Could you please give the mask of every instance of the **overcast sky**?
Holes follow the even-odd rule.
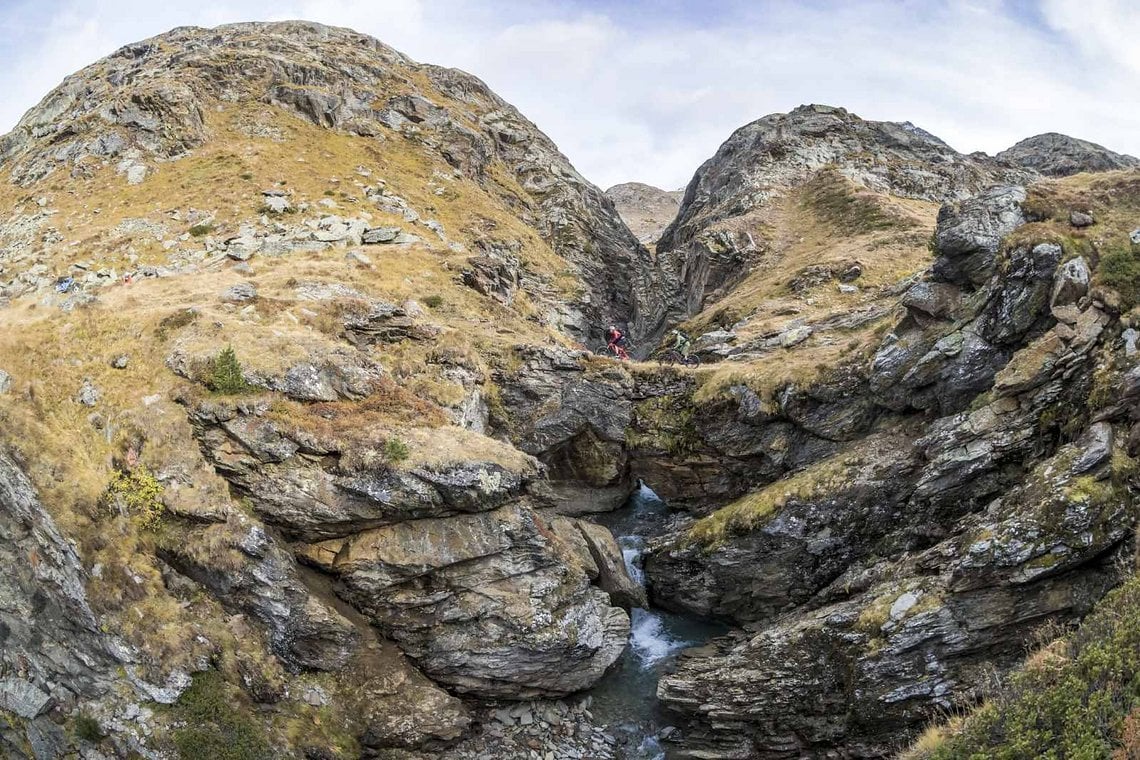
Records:
[[[0,132],[4,132],[65,76],[124,45],[180,25],[210,26],[231,21],[300,18],[351,27],[370,34],[422,61],[458,67],[478,75],[552,137],[582,173],[601,186],[634,179],[669,188],[682,187],[733,129],[758,117],[809,102],[842,105],[868,119],[910,120],[962,150],[996,152],[1021,138],[1046,131],[1058,131],[1098,142],[1118,151],[1140,155],[1140,3],[1135,0],[803,0],[680,0],[604,2],[593,0],[51,0],[0,0]]]

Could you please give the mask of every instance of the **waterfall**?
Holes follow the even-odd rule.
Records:
[[[629,648],[611,672],[592,692],[594,699],[594,713],[605,722],[622,744],[621,757],[631,760],[663,760],[665,756],[657,736],[667,724],[657,710],[656,689],[661,672],[675,654],[687,647],[702,643],[722,631],[720,626],[650,608],[636,608],[631,611]],[[634,581],[644,586],[643,556],[647,540],[661,530],[668,515],[668,506],[642,483],[626,507],[608,515],[600,516],[598,521],[611,529],[621,549],[628,572]]]

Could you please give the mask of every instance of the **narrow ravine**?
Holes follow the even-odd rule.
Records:
[[[717,624],[652,608],[635,608],[631,614],[630,645],[616,665],[592,691],[594,716],[618,741],[619,757],[631,760],[660,760],[666,757],[660,743],[662,732],[669,729],[668,719],[659,711],[656,696],[658,680],[681,650],[701,643],[725,631],[724,627]],[[663,529],[668,516],[668,506],[642,484],[624,507],[612,513],[598,516],[597,521],[609,528],[618,541],[631,577],[640,584],[645,584],[642,556],[647,541]]]

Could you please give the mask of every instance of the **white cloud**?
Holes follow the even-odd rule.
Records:
[[[125,43],[183,24],[209,25],[245,18],[304,18],[351,27],[373,35],[420,60],[460,67],[476,74],[545,130],[584,174],[603,186],[632,178],[668,187],[681,186],[732,130],[757,117],[812,101],[843,105],[867,118],[911,120],[963,150],[997,151],[1028,135],[1057,130],[1140,155],[1140,110],[1134,103],[1140,88],[1140,7],[1129,0],[1043,0],[1036,6],[999,0],[933,3],[862,0],[855,2],[708,2],[688,7],[678,3],[492,0],[477,3],[448,0],[214,0],[207,2],[120,0],[57,0],[0,12],[0,29],[14,38],[0,41],[0,64],[12,75],[0,111],[0,130],[5,128],[66,74]]]

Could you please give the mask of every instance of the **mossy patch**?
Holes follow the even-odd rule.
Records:
[[[833,168],[824,168],[801,189],[802,203],[822,220],[846,234],[857,234],[898,227],[915,226],[915,221],[909,217],[894,213],[883,201],[883,196],[857,186]]]
[[[702,446],[702,440],[695,424],[695,410],[686,396],[662,396],[645,400],[635,405],[632,425],[627,429],[626,442],[631,449],[664,451],[674,456],[681,457],[696,452]]]
[[[162,500],[163,488],[154,475],[145,466],[138,466],[128,471],[114,470],[101,502],[108,514],[129,517],[137,523],[141,529],[151,531],[157,530],[161,523],[165,508]]]
[[[693,543],[711,549],[721,544],[732,535],[746,533],[762,527],[791,500],[806,500],[834,492],[847,482],[853,461],[846,456],[840,455],[817,463],[785,479],[772,483],[757,491],[751,493],[699,520],[690,527],[687,536]]]

